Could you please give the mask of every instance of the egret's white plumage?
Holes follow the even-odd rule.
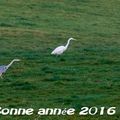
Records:
[[[69,45],[71,40],[76,40],[73,38],[69,38],[66,45],[64,46],[59,46],[53,50],[51,54],[54,55],[59,55],[63,54],[64,51],[66,51]]]
[[[4,65],[0,66],[0,76],[2,79],[2,74],[6,72],[7,70],[14,62],[19,61],[21,60],[19,59],[15,59],[11,61],[8,65]]]

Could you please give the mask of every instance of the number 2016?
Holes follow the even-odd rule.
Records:
[[[79,111],[79,115],[94,115],[98,114],[103,115],[106,113],[109,115],[114,115],[116,112],[116,107],[104,108],[106,107],[100,107],[99,109],[96,107],[89,107],[91,108],[86,107],[82,107],[80,113]],[[106,111],[105,112],[105,110],[106,110]]]

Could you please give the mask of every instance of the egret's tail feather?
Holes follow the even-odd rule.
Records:
[[[54,52],[51,52],[51,55],[54,55]]]

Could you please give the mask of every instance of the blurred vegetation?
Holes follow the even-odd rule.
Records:
[[[78,115],[70,116],[41,116],[39,117],[35,115],[31,116],[0,116],[0,120],[49,120],[89,120],[120,120],[120,0],[51,0],[53,1],[47,0],[0,0],[0,64],[8,64],[12,59],[17,58],[21,59],[22,61],[13,65],[4,76],[4,80],[0,80],[0,107],[22,107],[26,108],[33,107],[36,111],[40,108],[56,108],[67,108],[74,107],[78,112],[82,106],[90,107],[94,106],[99,107],[103,106],[108,107],[114,106],[117,107],[117,114],[113,116],[102,115],[104,116],[95,115],[97,116],[76,116]],[[77,39],[77,41],[72,41],[68,50],[63,55],[58,57],[50,55],[51,51],[58,45],[64,45],[69,37],[73,37]]]

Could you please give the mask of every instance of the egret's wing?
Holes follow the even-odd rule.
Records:
[[[1,65],[3,66],[0,66],[0,73],[3,73],[7,70],[5,65]]]
[[[52,51],[53,55],[54,53],[58,53],[62,51],[64,51],[65,47],[64,46],[60,46],[56,48]]]

